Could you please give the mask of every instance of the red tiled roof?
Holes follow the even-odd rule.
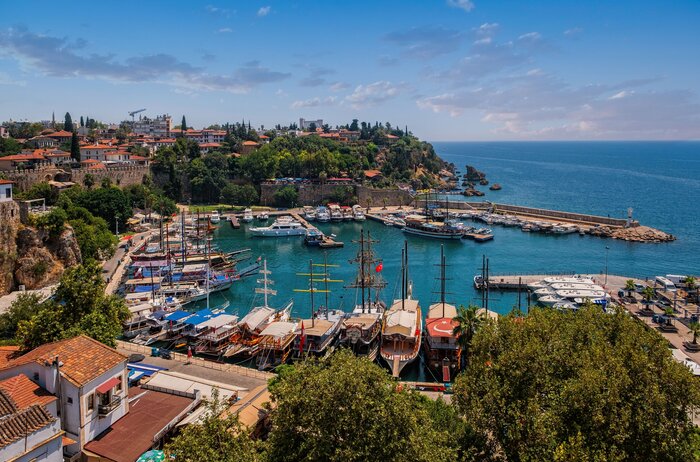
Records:
[[[364,173],[365,177],[369,178],[373,178],[382,174],[381,171],[377,170],[365,170]]]
[[[44,156],[37,154],[31,153],[33,154],[19,154],[0,157],[0,160],[22,161],[37,160],[45,160]]]
[[[130,160],[136,160],[138,161],[147,160],[147,158],[142,156],[134,155],[130,155]]]
[[[245,146],[256,146],[260,143],[258,143],[254,141],[244,141],[243,144]]]
[[[43,365],[52,362],[56,356],[62,362],[61,373],[70,381],[78,386],[84,385],[115,366],[126,361],[126,357],[117,351],[85,335],[81,335],[73,338],[42,345],[17,358],[11,360],[1,368],[6,369],[33,362]]]
[[[59,138],[63,138],[72,137],[72,132],[69,132],[64,130],[60,130],[60,131],[53,132],[46,135],[46,136],[54,138],[54,137]]]
[[[9,180],[0,179],[0,184],[14,184],[14,182]],[[0,355],[2,355],[2,351],[0,348]],[[0,347],[1,348],[8,348],[6,347]]]
[[[81,161],[81,164],[92,164],[101,163],[101,161],[94,159],[89,159]]]
[[[85,445],[86,450],[117,462],[127,461],[132,462],[153,446],[153,437],[169,423],[184,411],[194,400],[188,397],[174,395],[133,386],[129,391],[130,398],[140,395],[139,399],[129,404],[129,412],[91,442]]]
[[[23,409],[37,404],[41,405],[45,405],[52,402],[57,398],[37,384],[33,382],[24,374],[20,374],[0,382],[0,390],[2,390],[13,399],[19,409]]]
[[[15,355],[16,355],[19,350],[19,346],[0,346],[0,369]],[[13,182],[8,180],[0,180],[0,184],[13,184]]]
[[[399,137],[395,135],[389,134],[388,135],[387,133],[386,138],[393,139],[398,139]]]
[[[112,146],[105,144],[97,144],[93,145],[89,145],[81,146],[80,149],[116,149],[116,146]]]
[[[221,145],[221,144],[211,142],[213,143],[203,143],[199,145],[201,149],[202,148],[213,148],[220,147]]]

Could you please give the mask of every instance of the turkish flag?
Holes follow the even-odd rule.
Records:
[[[375,271],[378,273],[382,271],[383,269],[383,263],[380,263],[376,266]]]

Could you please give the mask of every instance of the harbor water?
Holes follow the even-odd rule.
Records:
[[[220,250],[229,251],[249,246],[254,257],[267,259],[278,294],[272,301],[273,306],[280,306],[291,298],[295,301],[293,313],[294,317],[309,317],[311,308],[308,294],[292,290],[308,288],[308,279],[296,273],[308,273],[309,262],[322,263],[325,251],[328,263],[340,266],[329,268],[331,278],[345,281],[330,284],[329,305],[349,311],[356,302],[356,290],[345,288],[355,276],[356,266],[349,263],[357,251],[356,240],[362,228],[378,241],[373,248],[383,263],[382,273],[388,284],[381,297],[388,303],[400,296],[400,260],[404,238],[409,242],[409,276],[413,283],[413,295],[425,309],[439,298],[439,246],[444,243],[447,262],[447,300],[457,305],[481,304],[481,295],[473,287],[472,277],[481,271],[482,255],[489,257],[491,274],[535,274],[559,272],[604,273],[607,264],[609,274],[649,277],[661,274],[700,274],[700,215],[697,208],[700,200],[700,142],[652,142],[548,143],[433,143],[438,154],[465,173],[467,163],[484,172],[490,182],[502,184],[502,191],[489,191],[487,185],[479,188],[487,193],[482,199],[497,202],[625,218],[629,207],[633,208],[633,216],[643,224],[674,234],[678,240],[662,244],[633,243],[576,234],[550,235],[523,232],[518,228],[493,225],[494,240],[481,244],[469,240],[443,241],[406,235],[399,229],[371,221],[315,224],[324,232],[345,243],[343,248],[328,250],[304,246],[302,237],[274,238],[252,238],[246,228],[260,224],[255,222],[235,230],[223,220],[213,236]],[[259,301],[254,299],[255,278],[247,278],[234,284],[229,291],[211,296],[214,306],[225,298],[231,302],[228,310],[242,316]],[[514,293],[491,294],[489,308],[499,313],[509,312],[518,301]],[[316,294],[316,305],[325,304],[325,294]],[[466,200],[461,196],[449,196],[455,200]]]

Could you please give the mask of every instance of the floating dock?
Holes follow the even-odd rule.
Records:
[[[325,249],[334,248],[340,248],[344,246],[344,242],[334,240],[332,237],[323,234],[323,241],[318,246]],[[298,213],[292,212],[290,215],[296,220],[300,222],[305,229],[318,229],[312,225]]]

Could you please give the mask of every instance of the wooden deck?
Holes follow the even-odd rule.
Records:
[[[339,248],[344,246],[344,242],[334,240],[333,238],[324,234],[323,241],[318,246],[325,249],[330,248]],[[290,215],[296,220],[300,222],[304,228],[309,229],[318,229],[312,225],[298,213],[292,212]]]

